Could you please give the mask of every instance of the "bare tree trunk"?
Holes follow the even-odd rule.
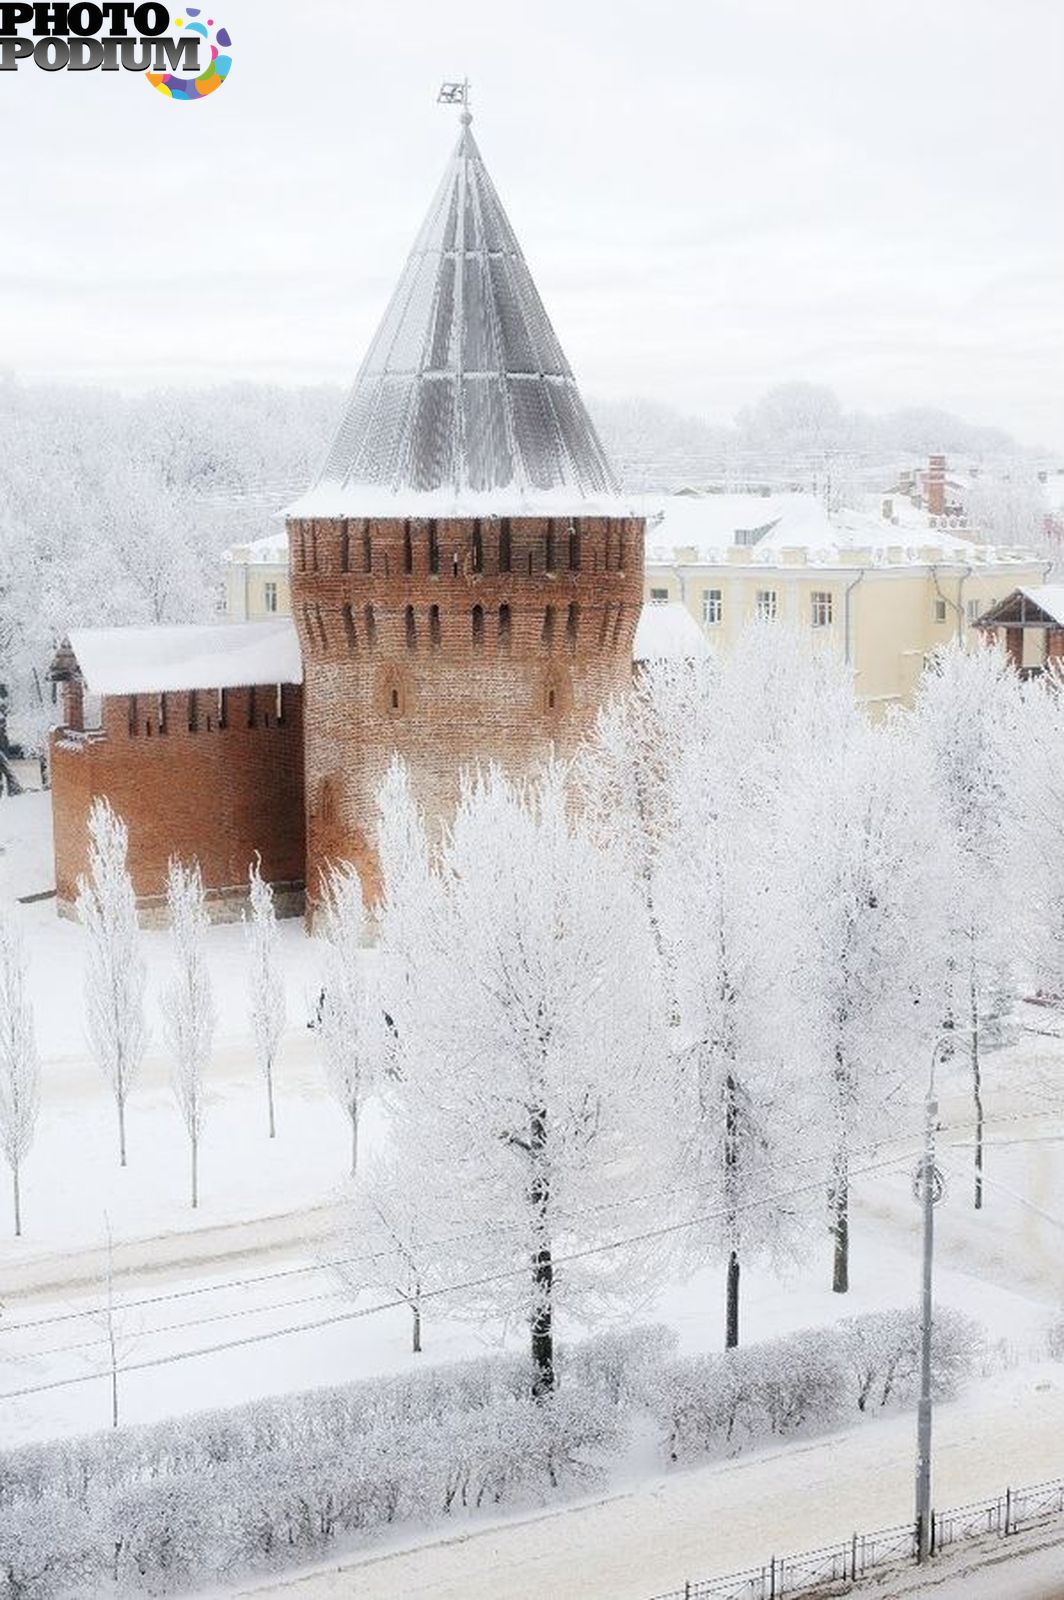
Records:
[[[726,1328],[725,1349],[735,1349],[739,1343],[739,1304],[740,1264],[737,1251],[733,1249],[729,1256],[727,1271],[726,1312]]]
[[[849,1264],[848,1168],[846,1152],[839,1150],[835,1158],[835,1181],[832,1193],[832,1231],[834,1242],[833,1275],[833,1293],[847,1293],[849,1286],[848,1268]]]
[[[269,1135],[270,1139],[276,1138],[274,1092],[272,1062],[267,1065],[266,1072],[267,1095],[268,1105]]]
[[[16,1238],[21,1238],[22,1232],[21,1200],[20,1185],[20,1168],[17,1160],[12,1168],[14,1209],[14,1229]]]
[[[532,1257],[533,1287],[535,1308],[531,1322],[531,1355],[535,1370],[533,1393],[536,1398],[543,1398],[553,1392],[555,1385],[553,1324],[553,1258],[547,1226],[547,1215],[550,1197],[549,1180],[543,1170],[541,1159],[546,1149],[547,1137],[546,1111],[540,1108],[532,1115],[530,1145],[534,1164],[530,1198],[542,1241]]]
[[[124,1168],[127,1166],[125,1112],[125,1095],[124,1088],[120,1080],[117,1097],[120,1156],[120,1166]]]
[[[420,1284],[415,1291],[415,1295],[411,1303],[413,1325],[412,1332],[412,1343],[413,1353],[418,1354],[422,1353],[422,1322],[420,1300]]]
[[[979,1014],[977,988],[973,972],[970,988],[971,1055],[973,1094],[976,1121],[975,1132],[975,1172],[974,1203],[975,1209],[981,1209],[983,1204],[984,1111],[982,1095],[981,1066],[979,1043]]]
[[[198,1166],[198,1138],[193,1134],[190,1139],[191,1153],[191,1204],[193,1209],[197,1209],[199,1201]]]
[[[728,1226],[732,1244],[728,1261],[726,1285],[726,1324],[725,1349],[737,1348],[739,1340],[739,1304],[740,1266],[736,1236],[737,1216],[732,1203],[728,1218]],[[734,1191],[739,1159],[739,1112],[737,1083],[730,1072],[726,1081],[725,1145],[724,1149],[726,1191],[734,1203]]]
[[[352,1102],[349,1109],[352,1128],[351,1166],[351,1178],[357,1177],[359,1147],[359,1110],[357,1102]]]

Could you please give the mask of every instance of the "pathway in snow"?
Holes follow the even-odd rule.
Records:
[[[847,1538],[853,1532],[903,1523],[912,1516],[915,1420],[905,1415],[825,1438],[670,1475],[617,1498],[462,1535],[402,1552],[375,1556],[298,1577],[236,1588],[238,1596],[284,1596],[286,1600],[449,1600],[544,1600],[545,1595],[584,1600],[641,1600],[682,1586],[686,1578],[707,1578]],[[1006,1486],[1064,1475],[1064,1371],[1047,1367],[1002,1377],[953,1405],[940,1407],[936,1419],[935,1500],[952,1506],[1001,1492]],[[1000,1587],[946,1590],[948,1595],[1013,1596],[1021,1594],[1001,1582]],[[1061,1593],[1063,1589],[1030,1591],[1039,1600]],[[894,1595],[890,1586],[867,1592]]]

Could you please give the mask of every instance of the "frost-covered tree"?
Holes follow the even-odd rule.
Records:
[[[280,957],[280,942],[272,887],[261,876],[261,862],[257,859],[249,871],[250,916],[244,917],[249,963],[248,979],[250,1019],[257,1061],[266,1084],[269,1136],[275,1138],[274,1067],[286,1020],[286,1006],[283,969]]]
[[[316,931],[321,944],[321,1001],[317,1028],[327,1085],[348,1119],[351,1133],[351,1176],[358,1175],[360,1125],[365,1104],[374,1087],[386,1036],[379,1005],[371,995],[365,949],[366,915],[361,884],[357,871],[347,863],[333,866],[323,876],[323,893]]]
[[[940,857],[929,788],[905,726],[874,728],[861,722],[833,749],[813,751],[790,791],[791,824],[787,836],[788,931],[794,968],[796,1040],[809,1066],[830,1158],[829,1217],[833,1243],[833,1289],[840,1294],[849,1289],[850,1181],[855,1153],[867,1154],[904,1109],[934,1041],[941,991],[933,976],[941,936],[942,884],[936,869]]]
[[[127,867],[128,831],[107,800],[97,797],[89,812],[89,874],[79,878],[77,907],[86,932],[87,952],[84,985],[86,1020],[91,1049],[110,1086],[117,1107],[120,1165],[126,1166],[126,1106],[129,1093],[142,1061],[148,1035],[145,1014],[146,970],[141,948],[135,893]]]
[[[205,942],[209,924],[199,863],[188,866],[173,858],[169,864],[167,895],[172,934],[174,972],[161,995],[166,1039],[172,1054],[172,1087],[190,1142],[191,1202],[193,1209],[199,1204],[199,1151],[205,1112],[205,1072],[209,1064],[216,1021],[216,1010],[206,957]]]
[[[32,1144],[39,1110],[39,1066],[32,1011],[26,989],[25,957],[19,927],[9,915],[0,916],[0,1144],[12,1174],[15,1237],[22,1234],[21,1175],[22,1166]]]
[[[579,1314],[613,1291],[632,1292],[632,1257],[622,1249],[596,1249],[637,1230],[642,1198],[659,1190],[660,1140],[647,1140],[647,1129],[667,1127],[669,1096],[659,1030],[653,944],[641,901],[624,870],[568,815],[565,773],[554,766],[537,782],[517,786],[496,769],[467,780],[435,870],[426,855],[401,862],[407,886],[396,909],[386,893],[381,936],[386,974],[416,972],[417,981],[386,992],[398,1034],[401,1068],[391,1090],[392,1112],[407,1147],[423,1152],[414,1180],[423,1185],[441,1246],[438,1267],[456,1305],[469,1313],[517,1317],[528,1326],[539,1393],[553,1388],[556,1304]],[[408,915],[418,872],[423,886],[421,918]]]
[[[974,1199],[977,1209],[983,1204],[984,1119],[981,1059],[989,1026],[1011,1005],[1015,976],[1012,916],[1017,904],[1017,817],[1027,766],[1019,757],[1022,696],[1019,678],[1002,652],[986,648],[969,652],[954,644],[936,655],[921,679],[914,713],[916,742],[930,776],[942,830],[941,847],[947,874],[943,1021],[969,1059],[975,1124]]]
[[[793,1047],[791,974],[781,956],[789,910],[783,891],[790,842],[788,786],[813,749],[836,744],[839,729],[856,716],[851,685],[833,657],[815,654],[801,636],[769,623],[751,629],[728,660],[657,664],[644,674],[629,700],[605,713],[580,764],[583,793],[598,830],[616,836],[643,890],[662,958],[674,1080],[673,1126],[678,1162],[677,1209],[693,1223],[683,1236],[691,1264],[725,1261],[725,1344],[738,1344],[742,1260],[786,1249],[798,1240],[804,1219],[785,1194],[788,1176],[803,1152],[812,1111],[803,1104],[802,1059]]]
[[[343,1238],[343,1255],[338,1269],[344,1282],[356,1292],[377,1289],[408,1305],[411,1315],[412,1352],[422,1353],[423,1318],[422,1295],[431,1278],[435,1251],[430,1229],[432,1219],[415,1152],[391,1150],[373,1160],[355,1192]]]

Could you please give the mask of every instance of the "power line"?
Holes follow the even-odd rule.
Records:
[[[370,1307],[356,1308],[308,1323],[296,1324],[192,1350],[187,1350],[124,1365],[119,1370],[122,1376],[263,1343],[276,1339],[363,1319],[382,1312],[409,1306],[409,1298],[402,1297]],[[555,1269],[631,1246],[651,1242],[701,1224],[820,1189],[823,1181],[819,1180],[752,1201],[735,1203],[678,1223],[672,1223],[552,1258]],[[422,1291],[418,1297],[419,1303],[458,1293],[476,1290],[527,1276],[529,1268],[524,1266]],[[0,1400],[24,1398],[99,1380],[110,1373],[86,1373],[16,1390],[0,1391]],[[895,1166],[904,1156],[895,1155],[883,1161],[851,1170],[852,1178]]]

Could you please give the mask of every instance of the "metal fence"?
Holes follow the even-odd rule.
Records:
[[[854,1534],[849,1541],[792,1556],[772,1558],[767,1564],[708,1581],[690,1581],[682,1588],[657,1596],[653,1600],[782,1600],[829,1590],[833,1585],[851,1582],[874,1570],[914,1560],[918,1549],[914,1523],[865,1534]],[[933,1515],[931,1546],[937,1552],[965,1539],[994,1534],[1005,1537],[1064,1513],[1064,1478],[1008,1490],[1001,1496],[948,1509]]]

